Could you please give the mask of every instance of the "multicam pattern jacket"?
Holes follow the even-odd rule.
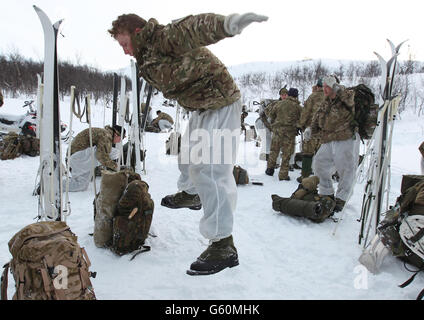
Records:
[[[174,122],[171,116],[168,114],[164,112],[161,112],[151,123],[151,125],[156,125],[158,124],[160,120],[166,120],[171,123],[169,124],[174,124]]]
[[[233,103],[241,97],[239,89],[223,63],[205,47],[230,36],[224,30],[224,22],[225,16],[213,14],[200,14],[195,16],[191,15],[166,25],[161,25],[154,18],[150,19],[140,32],[132,36],[132,42],[141,76],[154,87],[163,93],[164,97],[171,100],[177,100],[180,105],[190,111],[199,110],[218,109]]]
[[[104,128],[92,128],[92,142],[93,146],[96,146],[96,152],[95,156],[100,163],[107,168],[116,169],[117,165],[114,161],[110,159],[109,155],[111,151],[112,147],[113,140],[113,130],[109,125]],[[89,129],[87,128],[79,133],[73,140],[71,146],[71,155],[79,151],[84,150],[90,147]]]
[[[292,134],[296,135],[297,131],[296,129],[302,109],[298,99],[292,97],[288,97],[283,100],[276,101],[268,113],[270,120],[273,133],[274,132],[283,130]]]
[[[316,112],[323,101],[325,97],[322,88],[317,88],[316,91],[312,92],[311,94],[305,102],[304,105],[298,125],[298,127],[302,129],[303,130],[311,126],[313,116]]]
[[[346,140],[354,136],[354,131],[352,127],[352,122],[354,118],[354,91],[344,89],[346,88],[342,87],[337,93],[335,98],[326,97],[320,107],[314,115],[312,121],[311,129],[313,135],[318,134],[321,143],[327,143],[331,141],[339,141]]]

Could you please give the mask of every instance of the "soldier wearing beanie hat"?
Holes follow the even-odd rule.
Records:
[[[285,95],[288,94],[288,89],[287,91],[286,87],[284,87],[280,89],[279,93],[280,97],[281,95]]]
[[[294,88],[290,88],[288,92],[288,96],[295,98],[299,97],[298,96],[298,89]]]
[[[319,135],[321,145],[314,157],[313,166],[314,174],[319,177],[320,181],[319,186],[319,194],[329,196],[335,198],[336,202],[336,206],[335,211],[341,211],[347,201],[354,182],[359,155],[359,135],[356,133],[351,125],[354,119],[354,91],[345,89],[344,86],[340,85],[337,77],[333,75],[328,75],[323,78],[323,89],[325,98],[312,118],[311,131],[312,135]],[[332,177],[334,166],[340,177],[335,195],[334,191]]]

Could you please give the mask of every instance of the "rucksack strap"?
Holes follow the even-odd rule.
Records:
[[[424,288],[419,294],[416,299],[417,300],[423,300],[424,296]]]
[[[142,248],[136,251],[136,253],[131,257],[130,261],[132,261],[137,255],[141,253],[150,251],[151,249],[151,247],[149,246],[142,246]]]
[[[7,300],[7,296],[8,280],[8,273],[10,264],[8,263],[3,266],[4,269],[1,278],[1,300]]]
[[[416,276],[416,275],[421,271],[423,270],[419,270],[419,271],[415,272],[408,280],[403,283],[404,284],[399,285],[400,288],[404,288],[410,284],[412,283]]]
[[[409,240],[415,243],[416,242],[420,240],[424,235],[424,228],[422,229],[412,237]]]

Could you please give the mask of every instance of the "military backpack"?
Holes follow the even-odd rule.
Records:
[[[18,157],[22,154],[22,147],[20,139],[18,134],[12,132],[3,137],[3,139],[0,143],[0,159],[3,160],[7,160],[14,159]]]
[[[424,268],[424,231],[417,230],[416,234],[411,236],[411,239],[407,240],[403,239],[403,233],[402,228],[406,228],[405,230],[413,231],[414,217],[424,216],[424,176],[418,176],[404,175],[402,180],[401,195],[397,198],[395,206],[385,213],[383,222],[382,220],[378,227],[378,233],[384,245],[390,250],[393,255],[403,261],[411,264],[420,269]],[[415,252],[415,247],[419,248],[421,251]],[[420,230],[424,230],[422,225]]]
[[[107,170],[103,170],[100,191],[94,201],[94,241],[96,246],[108,248],[115,253],[119,255],[123,255],[134,251],[143,252],[151,249],[145,245],[145,241],[148,236],[152,220],[154,208],[154,203],[148,191],[149,187],[147,183],[141,180],[141,176],[130,169],[125,169],[118,172],[111,172]]]
[[[12,132],[4,136],[0,144],[0,160],[6,160],[15,159],[23,154],[28,155],[33,157],[39,155],[40,148],[40,144],[39,139],[29,135],[19,135],[16,133]]]
[[[121,197],[118,203],[113,222],[113,238],[111,248],[112,251],[119,255],[123,255],[138,250],[140,252],[149,251],[150,247],[145,245],[145,240],[147,239],[152,221],[154,207],[154,203],[148,191],[149,187],[146,182],[139,180],[134,180],[128,184]]]
[[[370,139],[372,136],[376,126],[377,126],[379,106],[375,103],[375,98],[374,94],[370,88],[364,84],[360,84],[358,85],[347,89],[355,91],[354,102],[355,105],[354,110],[354,119],[352,124],[354,128],[357,128],[357,131],[362,141],[363,140]]]
[[[235,179],[236,184],[238,185],[242,185],[249,184],[249,178],[247,170],[237,165],[233,167],[233,175]]]
[[[15,280],[15,289],[14,300],[96,300],[95,294],[89,277],[95,277],[95,273],[89,272],[90,261],[84,248],[80,247],[75,236],[65,222],[57,221],[43,221],[26,226],[12,237],[8,244],[13,259],[4,266],[1,285],[1,296],[3,300],[7,300],[8,273],[9,267]]]

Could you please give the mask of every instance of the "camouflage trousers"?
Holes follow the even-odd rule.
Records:
[[[302,144],[302,154],[306,155],[310,155],[313,156],[318,150],[321,144],[320,143],[319,138],[316,138],[312,137],[309,141],[305,141],[305,139]]]
[[[295,149],[295,139],[296,135],[291,132],[281,131],[275,131],[272,135],[271,144],[271,148],[269,158],[267,164],[267,168],[275,168],[277,159],[281,150],[282,154],[282,158],[279,174],[280,179],[286,178],[288,175],[290,159]]]

